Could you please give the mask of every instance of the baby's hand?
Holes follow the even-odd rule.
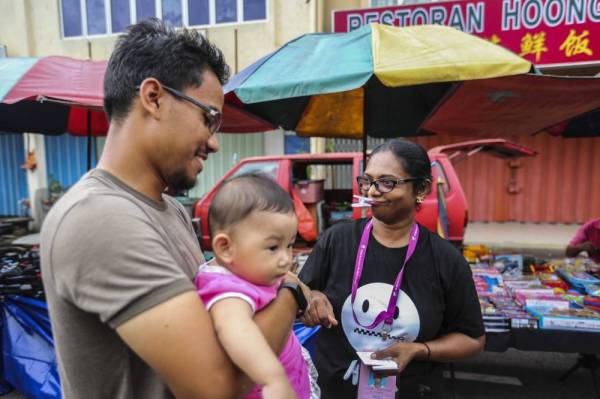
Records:
[[[272,383],[263,386],[262,391],[262,395],[263,399],[298,399],[298,397],[286,378],[284,379],[280,379]]]

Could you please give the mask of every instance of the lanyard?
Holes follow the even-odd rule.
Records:
[[[352,314],[355,322],[362,327],[369,329],[376,328],[382,321],[386,321],[383,327],[384,331],[391,331],[395,310],[406,265],[412,256],[415,250],[419,235],[419,227],[415,222],[411,229],[406,257],[398,274],[395,281],[387,308],[387,310],[381,311],[370,325],[364,325],[359,322],[354,311],[354,303],[357,293],[358,286],[362,273],[365,258],[373,223],[371,218],[367,223],[362,234],[356,259],[352,283],[351,304]]]

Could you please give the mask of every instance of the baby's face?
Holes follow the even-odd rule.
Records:
[[[290,269],[292,264],[292,246],[295,240],[297,232],[297,220],[294,213],[288,214],[262,211],[252,213],[234,228],[230,235],[234,249],[233,262],[229,267],[235,274],[252,283],[259,285],[272,285]]]

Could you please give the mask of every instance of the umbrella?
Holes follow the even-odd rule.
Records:
[[[107,134],[108,124],[106,115],[103,111],[103,82],[107,61],[89,61],[57,56],[40,58],[0,58],[0,131],[15,132],[30,132],[46,134],[62,134],[66,132],[82,136],[103,136]],[[222,132],[233,133],[246,133],[275,129],[273,125],[244,110],[224,104]]]
[[[299,37],[251,65],[235,76],[225,88],[227,102],[288,130],[294,130],[300,135],[310,136],[354,138],[411,136],[425,134],[417,129],[436,106],[450,91],[454,82],[528,73],[532,67],[530,63],[501,47],[449,27],[429,25],[400,28],[372,23],[349,33],[337,34],[310,34]]]
[[[75,136],[88,136],[87,157],[89,170],[91,157],[91,136],[106,136],[108,129],[108,121],[103,109],[103,82],[107,61],[90,61],[58,56],[40,58],[0,58],[0,131],[11,132],[28,132],[55,135],[59,135],[67,132]],[[246,111],[226,104],[221,132],[245,133],[270,130],[275,129],[273,125]]]
[[[97,136],[106,135],[108,124],[106,116],[102,110],[103,90],[103,78],[106,67],[106,61],[86,61],[63,57],[53,56],[41,58],[0,58],[0,130],[10,132],[30,132],[57,135],[67,132],[74,135],[85,136],[90,135]]]
[[[542,131],[565,137],[579,137],[600,136],[600,79],[593,77],[566,77],[527,74],[499,78],[464,82],[449,96],[444,100],[422,125],[423,130],[447,134],[469,134],[492,137],[511,135],[527,135]]]

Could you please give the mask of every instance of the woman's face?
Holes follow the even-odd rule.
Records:
[[[391,191],[386,193],[380,193],[372,183],[368,191],[361,193],[377,203],[372,206],[372,213],[375,218],[387,224],[393,224],[407,219],[413,217],[416,210],[416,198],[417,194],[413,189],[413,184],[410,182],[396,184]],[[368,162],[364,175],[371,180],[386,179],[405,179],[413,177],[406,173],[399,160],[389,151],[385,151],[374,154]]]

